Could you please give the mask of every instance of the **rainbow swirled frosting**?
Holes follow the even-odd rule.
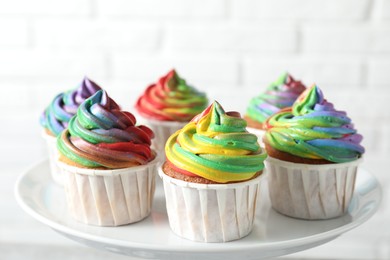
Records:
[[[76,88],[63,93],[58,94],[52,101],[42,114],[40,120],[41,125],[46,129],[48,133],[52,134],[54,136],[58,136],[67,126],[69,121],[76,113],[79,106],[85,99],[89,97],[101,89],[96,83],[92,81],[85,77],[79,86]]]
[[[188,122],[196,115],[205,109],[208,103],[208,100],[205,94],[188,85],[185,80],[179,77],[175,70],[171,70],[168,74],[163,77],[155,84],[150,85],[145,91],[143,95],[139,97],[135,107],[141,116],[147,118],[162,121],[169,121]]]
[[[285,73],[280,76],[278,80],[274,82],[267,88],[265,92],[251,99],[248,107],[246,112],[246,116],[256,121],[261,123],[265,122],[268,117],[279,111],[284,108],[292,106],[292,105],[297,98],[306,88],[300,81],[296,81],[290,74]]]
[[[242,181],[250,179],[255,176],[258,172],[263,170],[264,166],[263,162],[266,157],[266,154],[259,145],[256,136],[246,131],[246,121],[241,118],[238,112],[225,112],[218,102],[216,101],[205,110],[185,126],[170,137],[167,142],[165,147],[167,163],[180,173],[191,176],[199,176],[212,181],[220,183],[224,183]]]
[[[265,140],[270,146],[276,149],[299,157],[313,159],[324,159],[330,162],[340,163],[352,161],[358,159],[364,153],[364,149],[360,144],[362,137],[354,128],[350,118],[342,111],[335,110],[333,104],[324,99],[322,92],[315,84],[300,95],[292,107],[283,110],[269,118],[266,122],[265,127],[266,131]]]
[[[59,152],[68,160],[79,166],[90,168],[102,167],[115,169],[147,164],[149,161],[153,160],[155,156],[150,147],[153,136],[153,132],[145,126],[135,126],[136,122],[135,118],[131,113],[120,110],[118,105],[107,95],[105,91],[100,90],[82,103],[78,109],[76,116],[72,117],[67,128],[57,138],[57,145]]]

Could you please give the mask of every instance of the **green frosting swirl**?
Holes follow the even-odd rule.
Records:
[[[284,108],[292,106],[292,105],[297,98],[306,88],[300,81],[296,81],[290,74],[284,73],[274,82],[262,93],[255,97],[251,99],[246,112],[246,116],[255,121],[261,123],[265,122],[268,117],[279,111]]]
[[[315,84],[308,89],[297,99],[292,108],[285,109],[271,117],[266,122],[265,128],[266,130],[265,141],[275,149],[286,152],[299,157],[313,159],[324,159],[328,161],[337,163],[353,161],[359,158],[364,153],[364,149],[360,144],[362,137],[354,128],[350,118],[342,111],[335,110],[334,105],[325,100],[321,91]]]
[[[258,172],[262,170],[264,166],[263,162],[266,157],[265,153],[258,144],[256,136],[246,131],[246,121],[240,117],[238,112],[230,112],[226,113],[218,103],[215,102],[183,128],[170,137],[166,145],[166,153],[168,161],[172,164],[182,173],[188,175],[196,175],[215,182],[222,183],[247,180],[251,178]]]

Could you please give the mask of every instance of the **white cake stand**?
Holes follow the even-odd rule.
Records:
[[[154,204],[151,215],[143,221],[126,226],[114,227],[103,227],[89,226],[75,221],[68,215],[63,188],[54,183],[50,176],[48,161],[43,161],[21,175],[16,184],[15,192],[18,203],[26,212],[39,221],[65,236],[88,246],[130,256],[145,258],[160,259],[259,259],[289,254],[314,247],[323,244],[356,227],[368,220],[378,209],[382,196],[381,188],[375,177],[363,169],[359,169],[355,191],[349,211],[345,216],[329,220],[315,221],[307,221],[290,218],[275,212],[270,206],[266,184],[262,186],[262,195],[257,208],[255,226],[250,235],[240,240],[226,243],[198,243],[179,238],[170,231],[167,217],[161,182],[158,178]]]

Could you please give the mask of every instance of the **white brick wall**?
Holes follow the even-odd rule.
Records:
[[[379,4],[378,5],[380,9],[380,17],[381,19],[389,21],[390,19],[390,0],[381,0]]]
[[[244,83],[251,84],[258,86],[265,86],[284,71],[288,71],[298,79],[302,80],[306,85],[310,85],[315,82],[320,88],[329,89],[350,88],[348,89],[360,88],[364,85],[363,78],[363,64],[361,58],[355,57],[343,58],[336,55],[320,55],[315,54],[311,55],[297,55],[281,57],[258,57],[252,56],[245,59],[243,64],[243,77]]]
[[[227,57],[223,55],[195,55],[183,54],[175,56],[165,55],[135,55],[120,53],[114,55],[112,63],[113,71],[113,78],[127,78],[131,80],[141,80],[148,84],[158,79],[159,75],[166,73],[172,68],[176,68],[179,74],[185,78],[189,84],[196,86],[201,89],[212,88],[216,84],[220,86],[228,84],[233,85],[238,85],[238,80],[239,76],[238,69],[238,62],[236,58],[232,57]]]
[[[332,20],[341,21],[345,20],[354,21],[358,21],[362,20],[367,16],[368,10],[367,8],[372,1],[368,0],[329,0],[325,1],[321,0],[297,0],[293,1],[287,0],[259,1],[255,0],[248,0],[244,1],[240,0],[232,0],[232,12],[234,17],[238,19],[261,19],[280,20],[278,19],[293,21],[307,20],[310,21],[325,21]]]
[[[355,53],[367,54],[368,53],[390,53],[390,23],[386,24],[373,26],[369,24],[352,25],[350,24],[337,24],[321,26],[316,25],[303,27],[303,50],[310,52],[325,53],[338,53],[342,54]]]
[[[4,108],[13,107],[18,113],[26,109],[40,111],[56,93],[75,86],[86,74],[112,93],[116,93],[123,106],[131,108],[136,97],[147,85],[174,67],[192,84],[203,90],[207,90],[211,99],[226,100],[225,106],[244,111],[249,98],[260,92],[283,71],[289,71],[297,78],[309,85],[314,82],[324,89],[325,95],[332,98],[335,104],[346,108],[367,134],[366,140],[377,140],[372,136],[378,131],[384,136],[389,135],[390,114],[385,112],[390,94],[390,4],[390,0],[332,0],[328,1],[312,0],[278,0],[274,1],[258,0],[240,1],[236,0],[188,1],[175,0],[161,1],[122,0],[106,1],[101,0],[61,1],[39,0],[35,1],[18,0],[14,1],[0,1],[0,84],[9,98],[0,103],[0,114],[6,114]],[[371,146],[374,153],[390,153],[382,142]],[[373,122],[380,117],[382,125],[379,131],[372,123],[368,124],[367,117]],[[19,99],[19,103],[14,102],[15,97]]]
[[[364,137],[364,144],[367,149],[365,164],[368,168],[373,169],[386,189],[390,184],[390,176],[383,170],[390,155],[390,115],[388,107],[390,96],[390,0],[200,0],[196,1],[186,0],[70,0],[64,1],[42,0],[24,0],[0,1],[0,85],[2,96],[0,104],[0,116],[2,123],[0,130],[0,142],[5,151],[12,151],[0,157],[0,165],[26,167],[46,156],[45,148],[39,134],[38,118],[43,109],[57,93],[76,86],[85,74],[97,82],[126,109],[131,110],[136,99],[145,87],[172,68],[176,68],[189,83],[207,92],[211,100],[218,99],[227,110],[237,110],[244,112],[249,99],[263,91],[266,86],[283,72],[288,71],[308,85],[315,82],[323,89],[325,96],[339,108],[347,111]],[[373,258],[380,256],[390,257],[390,238],[388,234],[383,243],[373,243],[361,248],[361,257]],[[337,246],[348,251],[362,240],[357,239]],[[316,252],[326,258],[331,257],[326,248]],[[388,207],[381,212],[388,217],[390,212]]]
[[[168,19],[180,19],[184,20],[188,19],[197,18],[203,19],[206,18],[222,18],[226,15],[227,6],[225,0],[200,0],[196,1],[188,0],[167,0],[163,1],[145,0],[116,0],[110,1],[100,0],[96,0],[99,13],[104,16],[129,18],[130,19],[138,18],[145,19],[159,19],[163,18]]]
[[[2,18],[0,15],[0,44],[1,48],[18,48],[22,47],[26,48],[28,44],[28,37],[29,31],[28,24],[26,19],[10,18]]]
[[[94,20],[82,18],[74,19],[41,19],[36,21],[33,28],[34,32],[34,40],[33,44],[40,49],[45,49],[49,48],[53,49],[88,50],[92,49],[100,52],[104,51],[115,50],[148,51],[153,51],[158,50],[161,37],[161,27],[156,23],[150,23],[146,22],[139,24],[132,22],[103,20]]]
[[[27,17],[28,15],[41,16],[49,16],[56,17],[65,15],[68,16],[87,16],[91,14],[91,1],[87,0],[69,0],[65,1],[39,0],[30,1],[26,0],[16,0],[12,1],[0,1],[0,15],[21,16]]]
[[[269,24],[265,25],[245,22],[243,23],[216,22],[204,22],[200,22],[183,24],[183,23],[171,25],[168,29],[167,35],[167,48],[173,52],[177,51],[188,52],[206,52],[225,53],[234,52],[238,54],[242,53],[261,52],[285,52],[290,53],[297,50],[297,33],[292,26],[288,24],[282,25],[277,25]]]
[[[33,2],[26,0],[0,1],[0,84],[10,98],[0,103],[0,114],[6,114],[4,108],[12,107],[17,113],[26,110],[41,111],[56,93],[75,86],[86,74],[116,96],[123,107],[132,108],[137,95],[149,84],[172,68],[176,68],[189,83],[209,93],[210,98],[225,102],[227,107],[243,112],[249,99],[260,92],[282,72],[288,71],[308,85],[317,83],[337,106],[344,108],[350,113],[366,135],[367,144],[374,154],[390,154],[385,142],[376,143],[378,130],[382,137],[389,136],[390,114],[384,113],[390,94],[390,0],[293,0],[251,0],[243,1],[235,0],[189,1],[175,0],[159,1],[123,0],[105,1],[101,0],[61,1],[38,0]],[[380,118],[381,127],[377,128],[372,122]],[[14,102],[15,98],[19,98],[19,105]]]
[[[385,91],[387,94],[389,90],[390,74],[389,72],[390,68],[390,59],[381,57],[382,58],[373,58],[369,60],[368,65],[368,85],[374,89],[380,88],[381,91]]]
[[[72,85],[76,85],[78,81],[82,79],[82,75],[86,74],[94,76],[104,76],[108,73],[105,55],[101,52],[78,51],[59,51],[47,48],[45,49],[6,50],[0,50],[0,75],[1,79],[14,78],[21,80],[25,79],[27,84],[30,78],[40,79],[55,78],[59,80],[63,78],[72,77],[76,82]]]

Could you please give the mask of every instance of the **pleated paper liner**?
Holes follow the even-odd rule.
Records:
[[[361,162],[361,159],[345,163],[337,163],[316,165],[310,164],[304,164],[288,162],[269,157],[265,161],[268,177],[269,194],[272,206],[277,211],[285,215],[296,218],[310,220],[335,218],[343,215],[347,212],[349,204],[353,195],[358,166]]]
[[[64,183],[63,178],[61,171],[61,170],[57,164],[58,159],[59,155],[56,143],[57,139],[56,137],[45,132],[47,131],[42,131],[42,137],[45,139],[49,156],[49,160],[50,170],[51,176],[55,183],[56,183],[62,187]]]
[[[147,217],[151,211],[155,187],[155,178],[157,170],[158,156],[154,160],[145,165],[113,170],[98,170],[94,169],[80,168],[60,162],[58,162],[64,176],[64,184],[68,208],[71,216],[78,221],[86,224],[100,226],[118,226],[133,223],[141,220]]]
[[[259,190],[261,181],[265,179],[264,173],[251,180],[237,183],[227,184],[203,184],[187,182],[173,178],[165,174],[161,168],[159,168],[159,174],[163,181],[166,200],[166,204],[169,222],[170,227],[174,233],[181,237],[194,241],[203,242],[225,242],[239,239],[246,236],[252,231],[255,218],[256,206],[260,192]]]

